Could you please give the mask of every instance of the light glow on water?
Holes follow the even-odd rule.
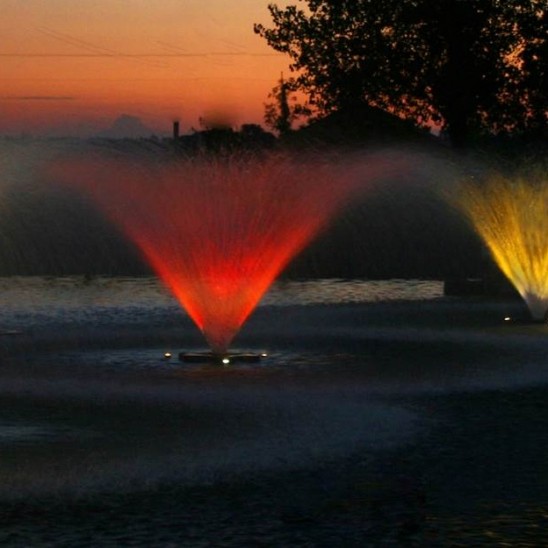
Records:
[[[475,229],[487,246],[500,269],[512,283],[525,301],[534,319],[543,319],[548,309],[548,179],[546,175],[529,178],[517,177],[512,179],[499,176],[494,176],[481,184],[464,184],[458,198],[460,206],[471,221]]]

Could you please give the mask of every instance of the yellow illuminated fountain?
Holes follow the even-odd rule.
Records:
[[[498,266],[524,299],[534,320],[546,320],[548,308],[548,176],[545,172],[527,176],[518,176],[510,178],[499,175],[489,177],[485,182],[463,183],[457,198],[458,204],[472,223],[476,231],[486,244]]]

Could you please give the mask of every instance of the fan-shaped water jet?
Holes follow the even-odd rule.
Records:
[[[548,312],[548,180],[545,175],[536,174],[528,177],[522,176],[511,178],[500,176],[492,176],[484,182],[468,182],[462,185],[457,196],[457,203],[486,245],[497,265],[523,298],[534,321],[546,321]]]
[[[371,180],[389,175],[399,168],[401,163],[391,155],[379,154],[364,158],[318,156],[297,158],[277,153],[260,156],[248,156],[183,158],[163,162],[130,158],[76,158],[57,162],[53,171],[56,180],[70,184],[90,195],[139,247],[148,262],[179,301],[205,336],[214,359],[227,357],[230,344],[269,286],[290,260],[314,238],[358,191],[364,189]]]

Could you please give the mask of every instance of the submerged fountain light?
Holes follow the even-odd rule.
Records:
[[[238,363],[257,363],[268,356],[268,354],[264,352],[234,352],[219,354],[212,352],[179,352],[179,360],[188,363],[210,363],[222,365],[228,365]]]
[[[512,283],[525,301],[533,318],[538,321],[547,319],[548,305],[548,176],[544,174],[537,174],[529,177],[506,178],[501,176],[495,176],[482,183],[468,183],[463,185],[458,197],[459,205],[489,249],[499,268]]]
[[[328,158],[296,158],[274,153],[259,158],[248,156],[184,159],[166,162],[126,159],[82,158],[59,162],[54,171],[55,178],[78,188],[90,195],[139,247],[149,263],[185,309],[204,335],[211,349],[207,359],[217,361],[227,358],[229,345],[272,282],[289,261],[321,231],[348,200],[354,190],[363,188],[364,181],[383,176],[394,169],[393,158],[378,158],[368,161],[342,163]],[[187,358],[199,360],[204,356],[189,354]],[[240,360],[248,359],[245,354],[233,357]]]

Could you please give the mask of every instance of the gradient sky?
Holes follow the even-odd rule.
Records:
[[[136,116],[155,131],[169,133],[173,119],[180,119],[182,133],[199,126],[198,117],[222,117],[236,127],[243,123],[262,123],[265,102],[281,71],[288,72],[288,57],[273,51],[264,40],[253,33],[253,23],[260,22],[269,25],[271,21],[265,0],[0,0],[0,135],[12,134],[89,135],[109,126],[121,114]]]

